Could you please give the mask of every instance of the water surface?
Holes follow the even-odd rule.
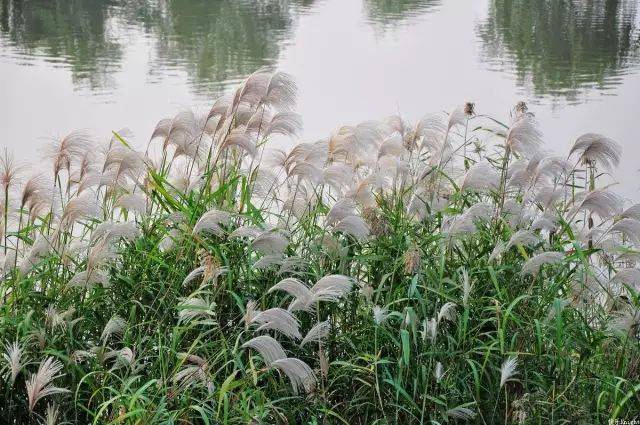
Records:
[[[143,146],[157,121],[189,106],[206,108],[221,92],[261,66],[276,66],[296,76],[300,89],[299,111],[305,119],[304,139],[324,138],[335,126],[399,113],[413,121],[428,112],[447,110],[468,99],[476,102],[478,111],[504,118],[519,99],[528,103],[540,122],[550,149],[563,154],[577,136],[588,131],[602,132],[618,140],[625,148],[625,158],[616,176],[626,197],[639,198],[640,148],[637,143],[635,114],[640,108],[640,14],[637,0],[301,0],[133,0],[129,1],[73,0],[0,0],[0,125],[4,145],[15,151],[19,158],[36,162],[46,140],[81,127],[106,140],[112,130],[129,127],[137,144]]]

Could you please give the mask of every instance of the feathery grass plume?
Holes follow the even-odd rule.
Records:
[[[64,366],[57,360],[52,357],[48,357],[41,362],[37,372],[30,375],[26,382],[26,386],[29,412],[33,412],[35,406],[40,399],[56,394],[70,392],[68,389],[57,387],[52,384],[52,381],[63,375],[60,373]]]
[[[481,192],[493,190],[497,189],[499,181],[499,176],[494,168],[490,163],[483,161],[484,162],[479,162],[470,167],[465,174],[460,186],[461,190],[469,190]]]
[[[229,235],[229,239],[238,238],[255,238],[263,232],[260,228],[253,226],[241,226],[232,231]]]
[[[464,308],[469,306],[469,299],[474,286],[470,281],[469,275],[467,270],[464,267],[461,271],[462,279],[463,295],[462,299]]]
[[[611,139],[596,133],[585,133],[576,140],[569,153],[569,156],[576,156],[584,163],[595,163],[609,170],[613,169],[619,165],[620,160],[622,153],[622,149],[618,143]]]
[[[363,241],[368,237],[370,233],[370,229],[366,222],[359,216],[354,215],[350,215],[342,219],[336,224],[333,226],[333,230],[337,232],[341,232],[354,238],[359,241]]]
[[[568,217],[572,218],[579,212],[584,211],[597,214],[601,219],[606,220],[621,212],[622,199],[616,194],[605,189],[596,190],[583,192],[576,195],[576,204],[569,212]]]
[[[519,230],[511,236],[509,240],[506,245],[506,249],[508,249],[515,245],[521,245],[526,247],[530,247],[534,246],[540,242],[539,238],[536,234],[529,230]]]
[[[182,286],[186,286],[191,282],[196,279],[204,275],[205,270],[205,266],[199,266],[193,270],[187,275],[183,281]]]
[[[104,287],[109,287],[110,283],[110,279],[108,271],[98,270],[84,270],[76,273],[69,281],[67,285],[70,287],[76,287],[89,289],[93,288],[97,284],[98,284]]]
[[[36,240],[29,250],[26,256],[22,260],[20,266],[21,273],[28,273],[33,267],[37,265],[38,261],[56,250],[53,244],[50,240],[48,236],[39,234]]]
[[[327,214],[326,219],[326,223],[329,225],[333,225],[343,219],[351,215],[355,215],[356,205],[355,201],[350,198],[342,198],[335,203],[331,208]]]
[[[404,268],[405,274],[410,275],[415,275],[420,269],[422,262],[422,256],[421,251],[415,244],[407,250],[403,256]]]
[[[636,204],[635,204],[628,208],[623,211],[620,215],[621,218],[629,218],[637,220],[640,220],[640,203]]]
[[[166,252],[172,250],[175,245],[176,241],[182,237],[182,232],[177,228],[175,229],[171,229],[168,233],[163,236],[158,245],[158,249],[162,252]]]
[[[267,137],[273,134],[278,134],[290,137],[294,137],[302,130],[302,119],[300,115],[296,113],[288,111],[280,112],[273,116],[264,131],[264,137]]]
[[[53,161],[53,174],[56,179],[62,169],[69,171],[73,162],[81,158],[90,147],[92,142],[91,138],[86,132],[80,131],[74,131],[55,141],[45,147],[45,158],[49,159]]]
[[[104,328],[100,338],[104,345],[108,341],[111,336],[122,336],[128,323],[124,319],[116,315],[110,318]]]
[[[534,276],[538,274],[542,266],[546,265],[550,265],[557,264],[563,261],[565,254],[561,252],[543,252],[532,257],[526,261],[522,267],[521,272],[524,275],[532,275]]]
[[[251,323],[259,324],[257,331],[268,330],[275,330],[290,338],[298,340],[302,339],[299,329],[299,323],[297,318],[289,311],[279,308],[272,308],[256,314],[251,321]]]
[[[293,388],[294,393],[297,394],[301,389],[307,393],[313,392],[317,379],[312,369],[302,360],[295,358],[286,358],[273,361],[271,365],[285,374],[289,379]]]
[[[280,229],[273,229],[264,231],[253,240],[251,244],[251,249],[265,255],[282,255],[289,244],[288,233]]]
[[[147,210],[147,199],[143,196],[139,194],[132,193],[130,194],[124,194],[120,195],[114,205],[121,208],[132,212],[136,212],[140,214],[146,214]]]
[[[627,305],[610,315],[611,320],[607,325],[608,330],[613,333],[621,333],[626,336],[627,335],[637,337],[640,326],[640,309]]]
[[[439,383],[441,382],[445,374],[444,369],[444,368],[441,362],[437,362],[434,371],[434,377],[436,378],[436,382]]]
[[[553,216],[547,215],[543,215],[538,217],[531,223],[530,230],[533,231],[539,230],[540,231],[544,231],[551,232],[555,231],[558,227],[558,218]]]
[[[194,354],[179,353],[177,358],[183,362],[181,369],[173,375],[173,381],[177,384],[180,391],[185,391],[192,386],[198,383],[210,389],[213,384],[209,376],[209,363],[201,357]]]
[[[502,365],[500,371],[501,369],[500,387],[503,387],[506,382],[508,382],[511,378],[517,374],[518,361],[517,356],[511,356],[504,361]]]
[[[215,303],[206,299],[193,294],[179,302],[176,308],[178,309],[179,322],[183,322],[187,323],[197,319],[207,319],[215,316]]]
[[[374,322],[378,325],[380,325],[384,324],[390,315],[390,314],[387,307],[382,307],[375,305],[374,305],[372,309],[373,316]]]
[[[18,375],[21,371],[27,362],[23,359],[24,351],[21,345],[17,342],[9,343],[5,343],[3,357],[6,363],[8,369],[9,379],[8,379],[12,387]]]
[[[513,151],[527,157],[531,157],[538,153],[542,142],[541,133],[538,128],[535,119],[530,115],[522,115],[514,121],[508,130],[505,140],[506,146]]]
[[[290,311],[295,311],[293,308],[294,304],[299,304],[302,310],[303,308],[313,305],[314,294],[303,282],[295,278],[286,278],[271,287],[268,291],[268,293],[278,290],[284,291],[294,297],[294,301],[289,308]]]
[[[59,410],[58,406],[54,403],[52,404],[47,404],[47,407],[45,413],[44,420],[42,421],[42,425],[58,425]]]
[[[60,221],[62,228],[68,228],[76,222],[82,219],[98,217],[102,211],[96,200],[96,194],[88,192],[80,195],[72,199],[65,205]]]
[[[249,300],[246,305],[242,320],[244,322],[246,329],[252,323],[256,315],[262,311],[257,308],[257,304],[255,300]]]
[[[624,218],[617,222],[611,227],[610,232],[620,232],[632,241],[636,246],[640,246],[640,221],[636,219],[632,218]]]
[[[299,347],[302,347],[306,344],[310,342],[320,342],[328,336],[331,330],[331,325],[329,321],[323,321],[325,322],[320,322],[313,326],[307,333],[301,342]]]
[[[203,214],[196,223],[193,229],[193,235],[203,232],[209,232],[220,237],[224,235],[224,229],[220,226],[228,224],[231,219],[231,214],[228,212],[216,209],[212,209]]]
[[[485,202],[478,202],[466,210],[463,214],[450,218],[448,222],[443,222],[443,230],[452,237],[464,234],[468,234],[475,233],[477,230],[476,223],[489,220],[493,212],[493,206]]]
[[[613,277],[611,280],[613,282],[625,284],[631,287],[636,291],[640,291],[640,269],[634,268],[625,268],[619,270]]]
[[[96,226],[92,232],[90,240],[93,242],[102,237],[108,243],[112,243],[121,239],[129,242],[140,236],[140,232],[137,223],[129,221],[123,222],[104,221]]]
[[[267,366],[272,366],[273,362],[283,359],[287,357],[284,350],[279,342],[272,337],[267,335],[261,335],[251,339],[243,344],[241,348],[251,348],[259,352]]]
[[[281,266],[284,261],[284,258],[282,254],[273,254],[271,255],[266,255],[257,260],[253,265],[253,268],[257,270],[262,270],[271,268],[275,266]]]
[[[460,406],[447,410],[445,413],[448,418],[457,419],[465,421],[474,419],[476,415],[475,411],[469,408],[461,406]]]
[[[449,321],[455,321],[456,313],[456,304],[452,302],[447,302],[443,305],[442,305],[438,313],[437,318],[438,323],[442,321],[443,319]]]

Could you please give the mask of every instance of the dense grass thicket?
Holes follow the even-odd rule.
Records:
[[[429,115],[413,125],[398,117],[341,127],[324,140],[298,144],[286,151],[275,149],[277,138],[294,137],[302,124],[294,111],[295,85],[288,75],[259,70],[228,95],[215,101],[208,115],[187,111],[159,122],[144,153],[135,150],[125,131],[114,133],[109,143],[99,144],[80,131],[52,142],[41,174],[31,176],[6,154],[0,164],[2,191],[2,280],[0,284],[0,418],[11,423],[249,423],[253,424],[532,423],[601,423],[613,419],[634,419],[640,411],[639,288],[640,204],[628,205],[604,183],[622,155],[617,143],[590,132],[578,138],[566,158],[545,153],[541,134],[525,104],[517,104],[504,122],[481,115],[470,102],[451,112]]]

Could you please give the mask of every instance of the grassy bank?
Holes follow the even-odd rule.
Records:
[[[12,423],[458,423],[596,423],[614,419],[633,419],[640,410],[638,323],[640,205],[628,206],[604,183],[622,155],[616,142],[590,132],[578,138],[566,158],[546,154],[535,120],[524,104],[517,105],[503,122],[483,115],[471,103],[409,124],[398,117],[337,128],[328,138],[282,151],[273,148],[273,139],[295,136],[302,123],[294,112],[295,85],[286,74],[257,71],[229,95],[217,100],[205,116],[187,111],[159,122],[144,153],[134,150],[125,131],[114,133],[109,143],[97,143],[78,131],[51,143],[45,172],[32,176],[5,156],[0,166],[4,197],[2,220],[3,279],[0,285],[0,341],[6,341],[0,361],[0,413]]]

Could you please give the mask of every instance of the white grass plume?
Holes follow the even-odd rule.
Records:
[[[109,340],[111,336],[122,336],[127,325],[127,322],[122,318],[116,315],[108,321],[104,328],[100,338],[103,343],[105,343]]]
[[[633,218],[624,218],[617,222],[611,227],[610,231],[615,232],[620,232],[632,241],[634,245],[640,246],[640,221]]]
[[[193,234],[198,234],[202,232],[207,232],[212,233],[217,236],[224,236],[224,231],[221,225],[228,224],[231,218],[231,214],[227,212],[216,209],[211,209],[202,215],[193,228]]]
[[[472,190],[481,192],[498,189],[499,177],[494,166],[485,161],[472,165],[465,174],[460,187],[463,190]]]
[[[267,335],[260,335],[246,342],[242,346],[242,348],[251,348],[259,352],[267,365],[270,366],[276,361],[286,358],[286,355],[280,343],[272,337]]]
[[[30,412],[34,411],[35,406],[40,399],[55,394],[69,392],[69,390],[54,386],[52,381],[61,376],[60,372],[64,366],[57,360],[52,357],[48,357],[41,362],[37,372],[30,375],[26,382],[27,395],[28,399],[28,407]]]
[[[252,249],[265,255],[279,255],[283,253],[289,244],[287,232],[277,229],[271,229],[263,232],[252,241],[251,246]]]
[[[569,213],[569,217],[574,217],[578,212],[583,211],[597,214],[601,219],[607,219],[620,213],[622,202],[620,196],[610,191],[605,188],[587,192],[583,192],[577,195],[578,202],[576,204]]]
[[[460,406],[447,410],[445,413],[448,418],[457,419],[465,421],[474,419],[476,415],[475,411],[469,408],[461,406]]]
[[[323,321],[325,322],[320,322],[313,326],[307,333],[301,342],[299,347],[301,347],[310,342],[319,342],[325,339],[329,334],[331,329],[331,325],[329,321]]]
[[[561,262],[564,258],[564,253],[560,252],[543,252],[532,257],[524,263],[521,272],[524,275],[537,275],[540,270],[541,266],[548,265],[557,264]]]
[[[302,339],[299,329],[299,323],[297,318],[289,311],[279,308],[271,308],[255,315],[251,322],[259,324],[258,331],[265,330],[275,330],[290,338],[298,340]]]
[[[611,139],[596,133],[585,133],[576,140],[569,153],[570,156],[576,155],[583,163],[593,162],[609,170],[618,166],[622,153],[622,149],[618,143]]]
[[[296,394],[301,390],[305,391],[306,393],[310,393],[314,390],[317,379],[312,369],[302,360],[295,358],[286,358],[277,360],[272,363],[273,366],[285,374],[289,379],[293,389]]]
[[[10,343],[6,342],[4,347],[5,349],[2,356],[6,363],[8,369],[9,379],[8,379],[12,387],[18,375],[22,370],[26,363],[24,356],[24,351],[21,345],[17,342]]]
[[[500,387],[503,387],[506,382],[507,382],[514,376],[518,373],[517,371],[518,363],[517,356],[511,356],[503,362],[501,368],[501,372]]]

